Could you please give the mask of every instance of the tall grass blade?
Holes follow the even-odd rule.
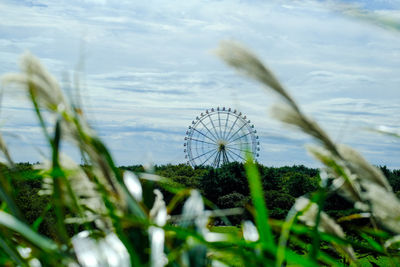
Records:
[[[58,119],[55,129],[54,138],[52,141],[53,148],[52,155],[52,166],[53,188],[53,193],[52,197],[54,205],[57,220],[56,224],[60,240],[63,243],[68,243],[69,238],[67,232],[65,224],[65,216],[64,211],[62,186],[64,173],[60,167],[59,160],[59,149],[61,134],[60,122]]]
[[[0,150],[2,151],[6,158],[8,163],[12,168],[14,165],[13,161],[9,152],[6,144],[4,140],[2,135],[0,133]]]
[[[275,245],[274,240],[270,226],[268,220],[268,211],[265,202],[264,194],[259,173],[256,164],[254,163],[250,153],[246,153],[247,160],[245,166],[247,176],[249,184],[250,189],[250,193],[253,203],[255,210],[255,220],[260,237],[260,241],[262,245],[263,249],[267,250],[271,253],[275,253]]]

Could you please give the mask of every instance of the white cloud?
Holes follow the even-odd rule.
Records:
[[[287,129],[268,117],[267,108],[277,99],[266,92],[257,84],[237,75],[226,67],[211,53],[221,39],[235,39],[243,42],[258,53],[276,73],[308,113],[316,117],[333,137],[363,150],[374,163],[400,167],[400,162],[390,148],[398,145],[364,131],[364,127],[383,124],[393,127],[399,125],[398,85],[399,80],[397,71],[400,59],[399,36],[379,28],[341,15],[324,3],[283,1],[150,1],[101,1],[25,2],[25,5],[17,5],[10,1],[1,2],[0,9],[6,11],[0,23],[0,72],[15,70],[18,55],[28,49],[39,56],[51,71],[61,80],[65,72],[79,70],[82,78],[80,91],[88,116],[98,132],[107,142],[120,164],[140,163],[149,151],[155,162],[183,162],[182,141],[187,127],[198,114],[208,108],[222,106],[240,109],[252,120],[258,130],[262,147],[260,161],[268,165],[297,164],[314,164],[301,145],[309,140],[306,136]],[[5,128],[26,135],[26,126],[36,122],[33,115],[26,115],[29,110],[22,109],[27,103],[10,97],[1,113]],[[361,2],[375,12],[382,14],[398,14],[390,3]],[[22,160],[36,160],[31,153],[14,152]]]

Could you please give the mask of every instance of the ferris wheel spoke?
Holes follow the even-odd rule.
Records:
[[[248,135],[252,134],[252,132],[248,132],[248,133],[238,137],[233,140],[229,141],[228,144],[233,142],[239,139]]]
[[[218,167],[219,161],[219,159],[221,151],[218,151],[215,158],[214,159],[212,166],[214,167]]]
[[[224,129],[223,136],[222,136],[224,140],[226,137],[226,131],[229,117],[230,113],[227,113],[227,117],[225,123],[225,125]]]
[[[218,120],[219,126],[220,138],[222,138],[221,123],[220,113],[218,110],[217,114],[218,112]]]
[[[223,164],[225,164],[229,163],[229,160],[226,152],[225,149],[222,153],[223,159]]]
[[[256,144],[256,142],[243,142],[245,143],[240,143],[241,145],[252,144]]]
[[[192,159],[194,160],[203,156],[213,151],[215,151],[215,149],[212,149],[202,154],[197,156],[194,158]]]
[[[228,149],[230,152],[239,157],[244,161],[246,161],[242,156],[229,149]]]
[[[215,150],[214,153],[210,154],[212,155],[206,159],[200,166],[202,166],[211,158],[219,151]]]
[[[235,162],[237,160],[228,152],[230,151],[226,151],[226,155],[227,155],[229,159],[229,156],[232,160],[232,162]]]
[[[212,118],[211,120],[211,116],[208,116],[209,119],[212,125],[216,135],[218,138],[219,140],[220,137],[218,136],[218,132],[217,134],[216,128],[214,124]]]
[[[200,121],[200,122],[206,129],[211,135],[214,139],[215,138],[216,139],[212,141],[217,142],[217,140],[218,138],[214,136],[214,135],[209,129],[203,122],[204,121]],[[208,137],[208,138],[212,140],[212,139]]]
[[[218,168],[220,163],[221,151],[219,151],[219,153],[217,157],[217,162],[216,167]]]
[[[220,151],[218,158],[217,167],[220,167],[221,160],[221,156],[223,156],[223,151]]]
[[[245,153],[250,151],[251,150],[241,149],[229,146],[225,146],[229,149],[232,149],[240,151],[245,152]]]
[[[229,142],[231,138],[237,134],[241,129],[243,129],[244,126],[246,126],[246,124],[243,124],[237,131],[228,138],[227,137],[227,142]]]
[[[239,118],[240,117],[236,117],[236,119],[232,125],[228,133],[224,138],[226,140],[227,140],[227,136],[228,138],[232,130]]]
[[[215,142],[212,144],[216,144],[216,140],[211,139],[211,138],[198,130],[194,128],[192,128],[192,129],[202,135],[207,138],[213,142]]]
[[[215,145],[217,144],[209,142],[197,139],[189,137],[188,139],[191,140],[198,142],[209,144],[216,146]]]

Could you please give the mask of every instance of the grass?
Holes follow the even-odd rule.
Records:
[[[241,236],[242,234],[241,229],[235,226],[211,226],[210,229],[211,232],[220,233],[226,233],[234,235]]]
[[[234,267],[246,266],[245,263],[242,258],[232,253],[225,253],[220,251],[216,251],[216,252],[210,254],[209,256],[216,260],[218,260],[222,259],[226,262],[227,262],[229,266],[236,266]],[[242,232],[241,228],[234,226],[213,226],[209,228],[211,232],[218,233],[228,234],[239,237],[242,237]]]
[[[378,257],[377,258],[369,256],[369,257],[364,258],[360,259],[359,264],[360,267],[364,267],[383,266],[391,266],[393,263],[393,258],[391,258],[386,256]],[[400,262],[398,259],[394,261],[395,265],[395,266],[399,266]],[[376,265],[372,265],[373,262]]]

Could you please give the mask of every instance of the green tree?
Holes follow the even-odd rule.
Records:
[[[300,172],[291,172],[286,175],[285,180],[287,181],[284,189],[287,193],[296,198],[310,192],[312,192],[318,189],[318,184],[319,180],[317,177],[313,177],[307,176],[307,175]]]

